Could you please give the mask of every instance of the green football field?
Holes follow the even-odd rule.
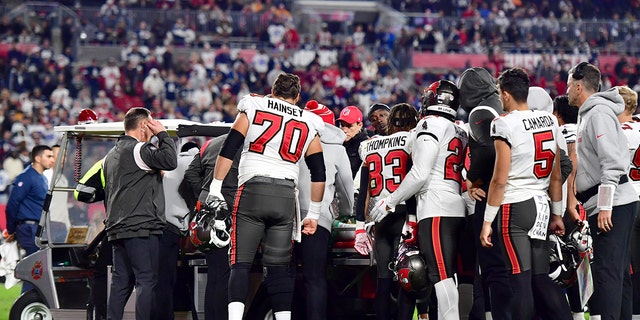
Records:
[[[8,290],[4,288],[4,283],[0,283],[0,320],[5,320],[9,319],[9,313],[10,309],[14,302],[20,294],[21,288],[20,284],[14,286]]]

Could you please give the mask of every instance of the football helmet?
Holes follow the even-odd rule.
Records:
[[[85,108],[80,111],[77,120],[78,124],[87,124],[96,123],[98,119],[97,115],[93,110]]]
[[[430,283],[427,272],[426,264],[417,247],[414,246],[403,241],[401,241],[398,248],[398,253],[395,260],[390,263],[389,267],[395,274],[394,280],[398,281],[403,290],[410,292],[419,292],[425,290]]]
[[[422,102],[421,115],[424,116],[432,112],[436,112],[455,118],[457,114],[457,110],[459,106],[459,89],[454,83],[448,80],[440,80],[433,83],[423,90],[421,102]]]
[[[230,234],[231,222],[230,218],[226,212],[221,212],[220,208],[213,207],[202,203],[198,203],[195,215],[190,224],[189,233],[191,241],[198,250],[205,253],[210,251],[215,248],[221,248],[229,244],[230,240]]]
[[[590,232],[589,226],[587,221],[583,221],[581,226],[579,226],[570,233],[569,238],[570,244],[574,247],[582,259],[585,255],[592,250],[593,241]]]
[[[568,288],[576,282],[576,270],[581,260],[576,248],[572,245],[565,242],[558,236],[552,233],[548,238],[551,246],[550,255],[550,260],[549,277],[557,284],[564,288]]]

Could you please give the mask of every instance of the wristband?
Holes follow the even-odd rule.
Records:
[[[597,206],[599,210],[612,210],[615,190],[616,190],[616,185],[600,185],[598,188]]]
[[[305,218],[306,219],[311,219],[318,220],[320,215],[320,211],[322,202],[312,201],[310,201],[308,212]]]
[[[364,221],[360,221],[356,220],[356,230],[364,230],[365,226],[365,222]]]
[[[213,178],[209,188],[209,193],[215,195],[221,194],[222,180],[220,180]]]
[[[562,201],[552,201],[551,204],[551,213],[554,215],[561,216],[562,218],[564,211],[563,213],[562,206]]]
[[[500,207],[501,206],[496,206],[488,205],[488,203],[485,209],[484,220],[484,221],[493,223],[492,222],[494,221]]]

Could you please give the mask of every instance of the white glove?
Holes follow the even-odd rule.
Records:
[[[205,203],[208,205],[213,207],[217,202],[221,202],[224,203],[225,211],[226,209],[226,203],[222,194],[221,193],[222,180],[218,180],[214,178],[210,184],[209,193],[206,198]]]
[[[356,226],[355,237],[354,248],[359,254],[364,255],[369,255],[369,252],[373,250],[371,240],[368,234],[364,228],[364,222],[360,221],[356,221]]]
[[[387,211],[388,203],[387,199],[385,198],[386,199],[381,199],[375,204],[373,208],[371,208],[370,214],[369,214],[372,220],[376,222],[379,222],[385,218],[392,210]]]

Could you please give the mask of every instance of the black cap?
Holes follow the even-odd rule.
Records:
[[[390,108],[386,104],[378,103],[374,103],[374,104],[370,106],[369,115],[378,110],[384,110],[388,112],[390,112]]]

